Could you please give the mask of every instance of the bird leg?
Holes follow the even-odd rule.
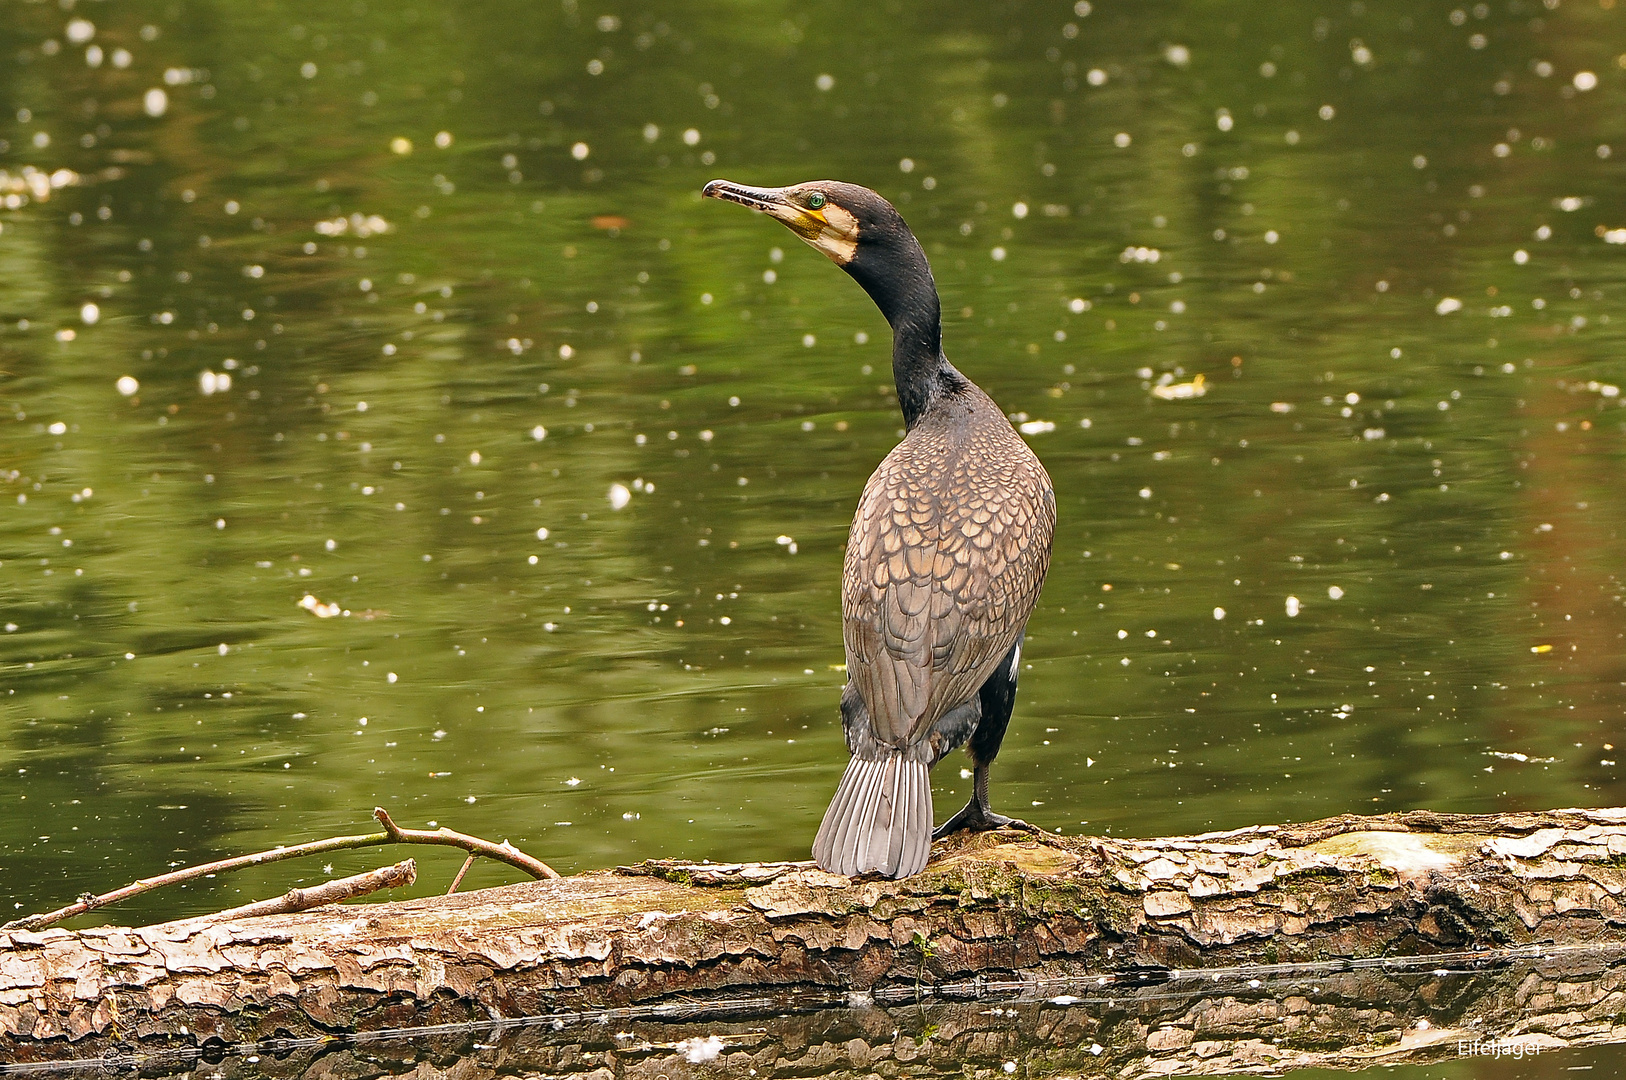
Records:
[[[1005,828],[1011,828],[1040,833],[1038,828],[1022,820],[994,813],[989,806],[988,795],[989,765],[979,764],[974,767],[974,793],[967,805],[933,832],[933,839],[938,840],[963,830],[977,832]]]

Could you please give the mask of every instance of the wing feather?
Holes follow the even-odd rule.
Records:
[[[1055,520],[1055,504],[1048,475],[1020,437],[1001,416],[996,424],[921,426],[897,446],[870,478],[853,522],[844,569],[843,608],[849,675],[867,707],[876,740],[902,749],[926,739],[939,718],[974,695],[1024,627],[1039,594],[1048,565]],[[975,406],[998,414],[996,406],[978,391]]]

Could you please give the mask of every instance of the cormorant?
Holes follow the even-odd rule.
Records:
[[[845,875],[872,872],[899,879],[923,869],[933,840],[958,830],[1030,825],[992,812],[987,797],[989,766],[999,749],[1014,705],[1024,631],[1048,567],[1056,512],[1052,483],[1039,461],[990,397],[951,365],[942,351],[940,302],[924,250],[893,205],[868,188],[828,180],[763,190],[716,179],[705,186],[704,196],[740,203],[777,219],[844,269],[870,295],[893,329],[893,374],[907,433],[868,479],[852,523],[844,563],[842,602],[848,681],[841,698],[844,733],[852,757],[817,834],[812,853],[821,869]],[[964,743],[974,763],[974,793],[967,805],[934,833],[928,768]]]

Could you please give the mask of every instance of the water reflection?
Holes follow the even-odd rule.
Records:
[[[14,5],[0,38],[0,365],[8,423],[0,426],[5,693],[0,854],[13,907],[35,909],[169,865],[356,829],[371,808],[516,842],[563,870],[660,857],[800,858],[839,769],[837,577],[852,500],[898,433],[880,318],[830,267],[697,198],[718,172],[777,184],[824,174],[873,184],[900,205],[928,247],[944,297],[948,353],[1014,414],[1056,480],[1061,516],[1052,577],[1031,627],[1021,703],[996,778],[1004,809],[1058,830],[1163,833],[1412,805],[1466,811],[1621,802],[1622,606],[1618,163],[1623,92],[1615,9],[1583,3],[1437,9],[1381,2],[1280,12],[1049,4],[924,12],[856,4],[785,13],[630,6],[188,4]],[[289,881],[214,881],[187,905],[220,906]],[[946,809],[970,791],[949,762],[936,781]],[[168,898],[129,917],[178,915]]]
[[[1431,1065],[1521,1067],[1520,1075],[1586,1070],[1610,1060],[1598,1044],[1619,1040],[1618,1018],[1610,1004],[1622,989],[1618,949],[1554,951],[1535,959],[1524,951],[1436,956],[1431,965],[1370,961],[1353,970],[1326,965],[1291,965],[1192,973],[1131,985],[1105,978],[1072,984],[964,987],[969,1000],[772,1004],[775,1015],[764,1019],[764,1002],[745,1000],[669,1004],[657,1010],[610,1010],[498,1023],[459,1023],[446,1008],[438,1026],[371,1031],[352,1038],[286,1038],[210,1051],[148,1052],[139,1065],[149,1075],[314,1077],[339,1075],[494,1076],[875,1076],[1115,1076],[1225,1075],[1312,1069],[1353,1070],[1380,1065],[1420,1078]]]

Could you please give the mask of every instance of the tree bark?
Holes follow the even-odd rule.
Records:
[[[202,919],[147,927],[0,933],[0,1046],[12,1060],[220,1053],[277,1038],[294,1073],[306,1039],[330,1055],[335,1034],[548,1015],[559,1025],[507,1037],[530,1046],[542,1071],[627,1071],[627,1062],[661,1061],[682,1071],[711,1045],[677,1047],[672,1022],[704,1016],[725,1060],[772,1072],[806,1072],[815,1045],[831,1068],[873,1072],[882,1056],[902,1075],[956,1072],[947,1048],[971,1061],[1009,1053],[1051,1068],[1090,1072],[1218,1071],[1335,1063],[1341,1055],[1429,1054],[1445,1043],[1415,1023],[1451,998],[1445,1030],[1497,1035],[1526,1015],[1553,1045],[1618,1038],[1622,975],[1597,957],[1626,943],[1626,809],[1465,816],[1417,812],[1154,840],[985,834],[942,842],[924,873],[901,882],[833,877],[804,864],[697,864],[666,861],[442,897],[222,921]],[[896,1005],[936,1002],[937,1024],[904,1049]],[[843,1041],[813,1031],[797,1013],[841,1006]],[[1012,998],[1011,1017],[990,1019],[986,999]],[[582,1017],[605,1020],[586,1038],[571,1026]],[[480,1047],[465,1030],[437,1036]],[[1434,978],[1434,965],[1469,974]],[[777,1017],[743,1026],[724,1018]]]

